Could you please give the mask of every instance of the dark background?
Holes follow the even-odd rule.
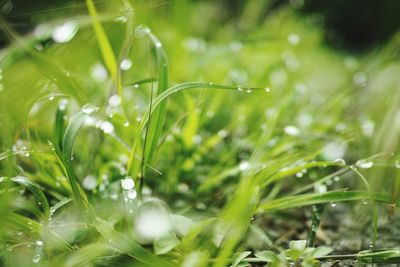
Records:
[[[343,49],[361,51],[369,49],[386,41],[400,28],[400,0],[275,0],[271,1],[259,0],[260,8],[265,8],[264,17],[268,16],[268,12],[283,5],[292,5],[299,12],[303,14],[317,13],[323,16],[325,28],[325,40],[333,47]],[[85,8],[85,1],[65,0],[0,0],[0,11],[13,28],[22,34],[32,29],[38,22],[53,18],[60,11],[65,17],[69,13],[74,14],[77,10],[81,10]],[[223,4],[230,17],[239,16],[246,1],[238,0],[226,0],[222,1],[218,1],[219,6]],[[2,33],[0,39],[0,45],[5,46],[8,42]],[[169,5],[172,1],[157,1],[164,5]],[[97,0],[97,5],[105,0]],[[176,0],[178,4],[182,0]]]

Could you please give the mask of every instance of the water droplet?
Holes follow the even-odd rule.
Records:
[[[214,84],[211,82],[209,82],[209,85],[212,86]]]
[[[303,172],[299,172],[294,175],[298,178],[302,178],[303,176]]]
[[[356,73],[355,73],[353,77],[353,81],[356,86],[363,87],[367,84],[367,78],[368,80],[366,73],[360,71]]]
[[[328,160],[335,160],[340,159],[345,155],[348,146],[347,143],[341,142],[329,142],[323,147],[322,152],[323,156]]]
[[[94,112],[96,112],[100,109],[92,104],[88,103],[89,104],[85,104],[82,108],[81,111],[86,114],[90,114]]]
[[[395,167],[399,169],[400,169],[400,160],[396,160],[395,163]]]
[[[223,138],[227,137],[228,133],[228,131],[224,129],[221,130],[217,132],[219,133],[217,133],[219,137]]]
[[[359,160],[356,162],[356,166],[360,168],[367,169],[372,167],[373,166],[373,162],[368,160]]]
[[[33,263],[39,263],[42,259],[44,255],[44,242],[40,240],[37,240],[35,243],[35,249],[32,260]]]
[[[30,157],[30,152],[29,151],[25,151],[24,154],[25,157]]]
[[[336,182],[339,182],[340,180],[340,176],[336,176],[332,179]]]
[[[107,121],[104,121],[100,123],[99,127],[105,134],[109,134],[113,133],[114,129],[114,127],[112,123]]]
[[[243,87],[240,85],[238,85],[237,90],[239,91],[243,91]]]
[[[295,34],[296,33],[293,33],[289,34],[288,38],[288,42],[292,45],[297,45],[299,44],[301,39],[300,39],[299,35]]]
[[[53,101],[55,98],[54,94],[52,92],[49,97],[49,101]]]
[[[346,163],[344,159],[340,158],[336,159],[334,162],[339,164],[342,165],[346,165]]]
[[[85,189],[90,190],[94,190],[96,188],[97,184],[96,176],[95,178],[93,175],[90,175],[86,176],[83,180],[82,185]]]
[[[178,191],[181,193],[185,193],[189,191],[189,187],[188,184],[184,183],[179,183],[178,186]]]
[[[244,171],[248,169],[250,165],[251,164],[247,161],[242,161],[239,165],[239,169],[240,171]]]
[[[368,200],[364,199],[362,200],[362,204],[364,204],[364,205],[368,204]]]
[[[109,105],[113,107],[116,107],[120,105],[122,101],[121,102],[121,98],[117,95],[115,94],[111,96],[110,97],[108,101]]]
[[[132,61],[130,59],[126,58],[122,60],[120,64],[120,68],[125,71],[130,69],[132,66]]]
[[[74,156],[73,153],[71,153],[70,158],[71,162],[72,161],[74,160]]]
[[[284,131],[287,135],[294,136],[298,136],[300,133],[300,131],[296,126],[290,125],[284,127]]]
[[[336,202],[332,201],[331,201],[330,205],[332,206],[330,207],[336,207]]]
[[[125,121],[123,125],[126,127],[130,126],[129,125],[129,121]]]
[[[246,90],[247,93],[251,93],[252,91],[250,88]]]
[[[55,42],[62,43],[66,43],[73,39],[73,38],[76,34],[78,30],[78,26],[75,22],[71,21],[68,21],[63,24],[57,27],[53,30],[52,37]]]
[[[272,90],[268,87],[266,87],[265,86],[264,91],[268,93],[269,92]]]
[[[130,177],[126,177],[126,178],[121,180],[121,187],[125,190],[129,190],[134,188],[135,184],[132,178]]]
[[[138,84],[134,84],[133,87],[135,88],[139,88],[140,85]]]
[[[93,65],[91,69],[91,76],[95,81],[102,82],[106,80],[108,76],[108,73],[106,68],[103,64],[99,63],[97,63]]]
[[[159,48],[162,47],[162,43],[160,42],[156,42],[155,45],[155,47]]]

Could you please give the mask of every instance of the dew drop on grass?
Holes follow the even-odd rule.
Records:
[[[130,126],[129,125],[129,121],[125,121],[123,125],[126,127]]]
[[[297,45],[299,44],[301,39],[300,39],[299,35],[295,34],[296,33],[291,33],[290,35],[289,33],[288,40],[289,44],[293,45]]]
[[[32,260],[33,263],[39,263],[42,259],[44,255],[44,242],[40,240],[37,240],[35,243],[35,249]]]
[[[25,157],[30,157],[30,152],[29,151],[25,151],[24,154]]]
[[[53,30],[52,37],[55,42],[60,43],[66,43],[70,41],[76,34],[78,30],[78,27],[76,23],[72,21],[68,21],[63,24],[57,27]]]
[[[121,180],[121,186],[123,190],[123,194],[125,202],[135,200],[137,196],[137,194],[134,188],[135,186],[135,184],[133,180],[130,176],[128,176]]]
[[[264,91],[268,93],[269,92],[272,90],[268,87],[266,87],[265,86]]]
[[[157,42],[156,41],[155,46],[158,48],[162,47],[162,43],[161,42]]]
[[[395,163],[395,167],[399,169],[400,169],[400,160],[396,160]]]
[[[139,84],[134,84],[133,87],[135,88],[139,88]]]
[[[239,169],[240,171],[244,171],[248,169],[250,165],[251,164],[247,161],[242,161],[239,165]]]
[[[54,94],[52,92],[49,97],[49,101],[53,101],[55,98]]]
[[[95,177],[93,175],[90,175],[86,176],[83,180],[82,185],[85,189],[89,190],[93,190],[95,189],[97,185],[97,181]]]
[[[360,168],[367,169],[371,168],[373,166],[373,162],[368,160],[359,160],[356,162],[356,166]]]
[[[246,91],[247,93],[251,93],[253,91],[251,89],[247,89]]]
[[[82,108],[81,111],[86,114],[93,114],[91,113],[96,112],[100,109],[92,104],[88,103],[89,104],[85,104]]]
[[[97,63],[93,65],[91,69],[91,75],[94,80],[100,82],[102,82],[106,80],[108,76],[108,73],[106,68],[103,64],[99,63]]]
[[[122,60],[120,64],[120,68],[125,71],[129,70],[132,66],[132,61],[130,59],[126,58]]]
[[[116,107],[120,105],[121,103],[121,98],[117,95],[115,94],[111,96],[110,97],[108,101],[109,105],[113,107]]]
[[[336,207],[336,202],[332,201],[330,203],[331,207]]]
[[[109,134],[113,133],[114,129],[114,127],[112,123],[107,121],[103,121],[99,126],[99,127],[105,134]]]
[[[302,173],[304,172],[299,172],[294,175],[298,178],[302,178],[304,174]]]
[[[334,162],[342,165],[346,165],[346,163],[344,159],[340,158],[339,158],[334,161]]]
[[[332,179],[336,182],[339,182],[340,180],[340,176],[336,176]]]
[[[289,125],[284,127],[284,131],[287,135],[294,136],[298,136],[300,133],[299,127],[298,129],[297,127],[292,125]]]
[[[368,200],[364,199],[362,200],[362,204],[364,204],[364,205],[368,204]]]
[[[240,85],[238,85],[237,90],[239,91],[243,91],[243,87]]]

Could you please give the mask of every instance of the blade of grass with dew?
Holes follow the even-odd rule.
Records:
[[[106,33],[102,25],[99,20],[97,11],[93,0],[86,0],[87,9],[92,19],[93,29],[94,27],[95,34],[100,50],[106,66],[111,75],[113,80],[116,84],[118,94],[123,100],[123,96],[122,85],[120,79],[118,79],[118,67],[116,59],[112,48]]]
[[[161,94],[167,90],[169,82],[168,77],[169,72],[168,59],[165,51],[161,43],[158,39],[149,29],[145,29],[144,31],[155,48],[157,65],[158,77],[157,96]],[[165,116],[166,112],[166,102],[163,102],[160,106],[158,110],[152,115],[152,122],[149,126],[149,132],[147,133],[149,142],[148,150],[144,151],[145,155],[145,161],[150,163],[153,159],[155,153],[158,146],[159,139],[164,125]]]
[[[46,197],[38,184],[34,183],[27,178],[22,176],[17,176],[9,179],[11,181],[20,185],[24,187],[30,191],[36,197],[40,204],[43,210],[44,216],[47,220],[50,214],[49,204]],[[1,178],[0,182],[3,180]]]
[[[185,83],[178,84],[169,88],[156,97],[153,101],[152,108],[146,112],[143,116],[143,118],[139,127],[138,134],[137,136],[141,136],[149,119],[149,118],[166,99],[174,94],[184,90],[195,89],[216,89],[236,91],[238,86],[233,86],[217,84],[204,82],[187,82]],[[128,164],[128,172],[132,174],[133,160],[136,152],[137,146],[136,140],[131,150],[130,158]],[[258,88],[250,87],[249,90],[256,91],[264,91],[264,88]]]
[[[87,204],[87,197],[85,193],[81,188],[73,170],[71,159],[73,146],[77,135],[79,130],[87,117],[87,115],[81,111],[72,117],[65,131],[62,142],[62,154],[60,157],[63,163],[73,192],[74,198],[80,208],[84,209]]]

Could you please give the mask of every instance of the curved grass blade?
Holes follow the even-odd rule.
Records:
[[[46,197],[43,193],[39,185],[35,183],[34,183],[27,178],[23,176],[17,176],[15,177],[9,179],[9,180],[22,186],[29,190],[37,199],[39,202],[41,207],[42,207],[45,217],[48,218],[50,214],[50,210],[48,202]],[[2,177],[1,179],[0,177],[0,182],[7,181],[8,179],[4,177]]]
[[[60,157],[63,163],[74,195],[74,199],[78,204],[79,207],[83,208],[87,203],[87,198],[85,192],[81,188],[73,170],[71,160],[73,146],[74,142],[79,130],[87,117],[87,113],[79,112],[71,118],[70,122],[68,125],[62,140],[62,154]]]
[[[172,95],[184,90],[195,89],[213,89],[230,90],[234,91],[239,89],[235,86],[223,85],[204,82],[187,82],[175,85],[166,90],[158,96],[153,100],[152,108],[143,115],[143,119],[139,127],[138,133],[138,137],[142,136],[143,132],[148,121],[150,116],[156,111],[160,104]],[[136,140],[132,148],[130,157],[128,165],[128,169],[129,173],[132,173],[132,164],[135,154],[137,147],[137,142]],[[241,90],[260,91],[266,90],[262,88],[255,88],[251,87],[249,88],[241,88]]]
[[[257,213],[274,212],[294,208],[313,205],[318,204],[323,204],[333,202],[339,202],[356,201],[369,199],[373,199],[373,201],[385,203],[390,205],[391,201],[390,196],[386,194],[373,193],[364,191],[333,191],[325,193],[319,194],[321,193],[304,194],[295,196],[289,196],[276,199],[265,203],[261,203],[257,209]]]

